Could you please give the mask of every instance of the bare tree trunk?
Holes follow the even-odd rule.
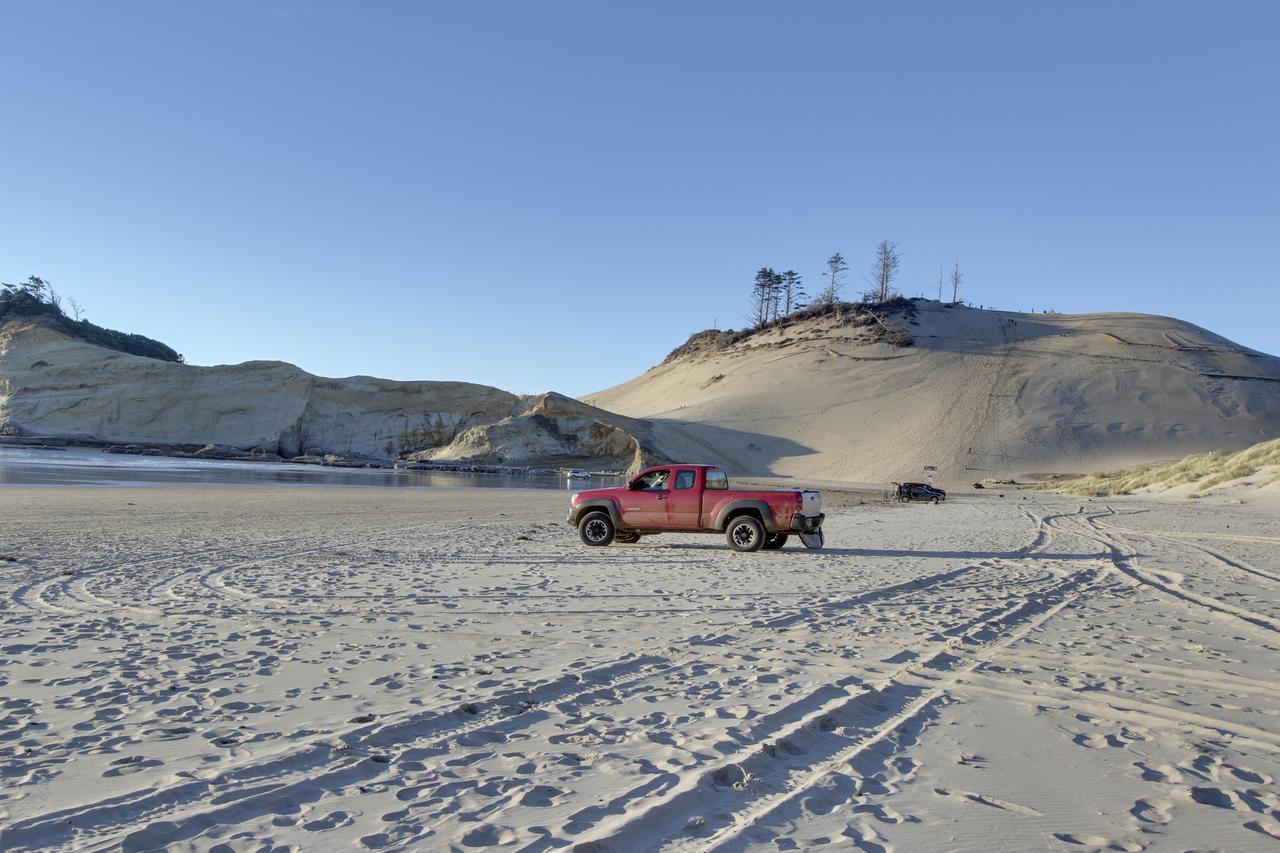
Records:
[[[871,293],[877,302],[884,302],[888,300],[891,292],[892,282],[895,278],[900,264],[900,256],[895,245],[886,240],[877,247],[876,254],[876,259],[869,276],[869,282],[871,286]]]

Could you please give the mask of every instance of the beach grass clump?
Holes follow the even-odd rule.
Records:
[[[1280,479],[1280,437],[1237,452],[1219,451],[1192,455],[1178,461],[1110,472],[1092,474],[1064,482],[1046,483],[1042,488],[1064,494],[1097,497],[1131,494],[1143,490],[1163,491],[1187,484],[1196,484],[1194,494],[1199,494],[1222,484],[1250,476],[1272,468],[1265,480],[1254,485],[1262,487]]]

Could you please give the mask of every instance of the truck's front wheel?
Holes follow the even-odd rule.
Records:
[[[753,517],[744,515],[736,518],[731,521],[726,529],[726,536],[728,543],[733,550],[740,552],[752,552],[760,550],[764,545],[766,535],[762,524]]]
[[[579,522],[578,529],[581,541],[588,546],[607,546],[613,541],[615,534],[615,528],[611,518],[608,513],[601,511],[595,511],[587,514]]]

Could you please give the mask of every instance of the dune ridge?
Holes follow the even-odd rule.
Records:
[[[703,334],[639,377],[582,398],[611,411],[652,421],[666,431],[697,436],[710,429],[731,430],[738,439],[720,445],[743,473],[868,482],[920,480],[925,465],[937,465],[939,482],[955,484],[1056,472],[1079,473],[1179,458],[1190,453],[1242,449],[1280,434],[1280,359],[1241,346],[1197,326],[1176,319],[1142,314],[1028,314],[977,309],[912,299],[890,319],[910,333],[910,346],[893,345],[878,327],[822,315],[746,336]]]

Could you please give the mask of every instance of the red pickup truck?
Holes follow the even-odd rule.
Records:
[[[606,546],[613,542],[634,543],[643,535],[665,532],[725,533],[730,548],[744,552],[781,549],[794,532],[809,549],[823,547],[821,493],[807,490],[731,490],[726,472],[712,465],[676,464],[647,468],[621,487],[583,491],[573,494],[567,522],[577,528],[582,542],[589,546]]]

